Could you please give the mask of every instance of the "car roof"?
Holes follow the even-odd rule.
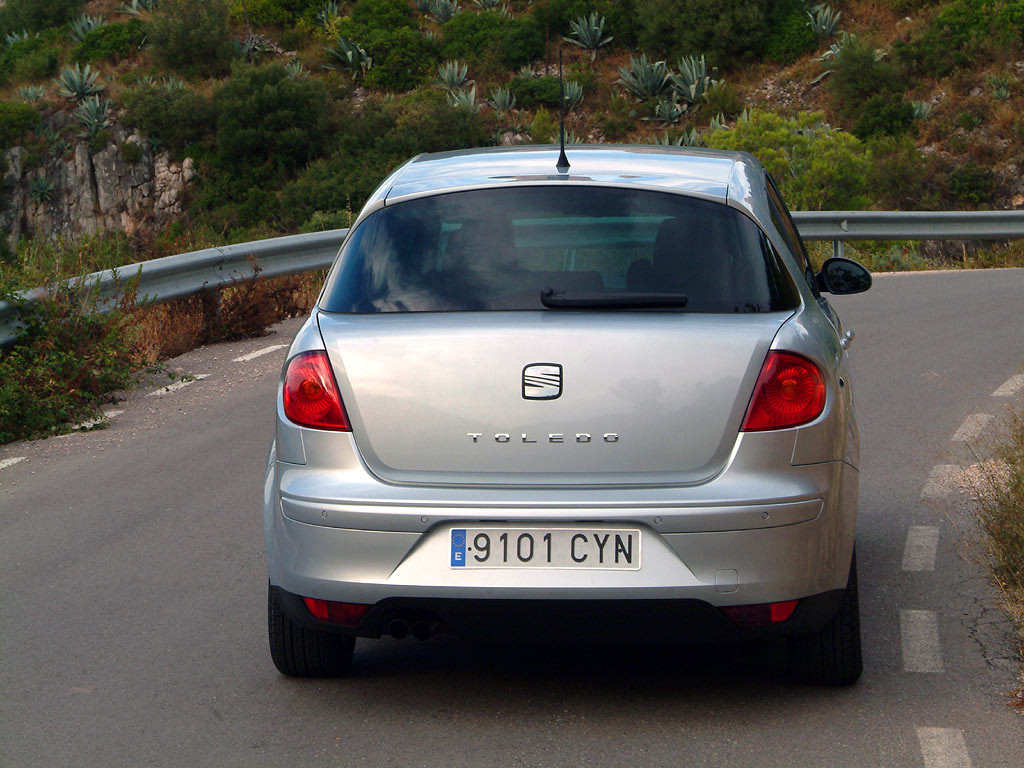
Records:
[[[465,189],[502,187],[515,184],[548,184],[571,183],[664,190],[701,197],[741,208],[757,220],[762,220],[764,195],[756,192],[764,187],[763,170],[757,160],[747,153],[706,150],[681,147],[638,145],[571,145],[565,148],[570,164],[569,173],[558,173],[555,167],[559,150],[556,145],[472,149],[419,155],[399,168],[384,182],[367,202],[363,215],[385,205],[409,198]]]

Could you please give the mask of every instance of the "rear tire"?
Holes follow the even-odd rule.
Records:
[[[848,685],[857,681],[862,671],[862,663],[856,559],[854,553],[846,588],[843,593],[840,610],[819,632],[794,637],[789,640],[789,655],[790,673],[796,681],[813,684]]]
[[[268,627],[271,656],[276,667],[282,674],[299,677],[337,677],[347,674],[350,669],[354,651],[355,637],[307,629],[296,624],[281,611],[273,589],[268,586]]]

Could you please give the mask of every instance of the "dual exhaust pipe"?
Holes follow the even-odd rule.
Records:
[[[397,618],[390,621],[386,632],[396,639],[404,639],[411,633],[414,638],[421,641],[426,641],[436,633],[438,628],[438,623],[425,620],[418,620],[411,623],[405,619]]]

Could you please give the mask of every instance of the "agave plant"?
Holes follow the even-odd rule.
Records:
[[[476,101],[476,88],[475,84],[468,87],[456,89],[447,92],[447,100],[453,107],[470,109],[475,112],[479,110],[480,106]]]
[[[715,71],[714,67],[710,75],[703,55],[699,58],[692,56],[685,56],[680,59],[677,65],[679,72],[670,74],[673,91],[677,99],[692,104],[698,103],[710,89],[725,81],[717,80],[711,76]]]
[[[990,76],[987,81],[992,89],[993,99],[1000,102],[1005,102],[1010,98],[1009,81],[1007,77],[1003,76]]]
[[[101,100],[98,96],[93,96],[82,101],[71,114],[78,119],[82,127],[79,133],[80,137],[90,139],[94,138],[102,129],[108,127],[111,123],[109,114],[110,100],[106,99]]]
[[[23,101],[30,102],[35,102],[39,101],[45,97],[45,89],[40,85],[27,85],[19,88],[17,92],[19,96]]]
[[[7,33],[5,36],[5,41],[7,45],[12,45],[19,42],[25,41],[33,37],[37,37],[39,33],[33,34],[28,33],[24,28],[21,33],[13,32]]]
[[[841,14],[841,12],[836,12],[831,6],[826,3],[821,3],[812,7],[807,13],[809,20],[809,25],[816,36],[820,38],[825,38],[830,37],[835,34]]]
[[[481,10],[492,10],[497,8],[502,5],[503,0],[473,0],[474,4]]]
[[[440,64],[438,68],[439,80],[445,86],[446,90],[450,91],[463,88],[468,83],[468,66],[462,62],[456,61],[448,61]]]
[[[331,20],[341,15],[340,9],[336,0],[328,0],[317,13],[315,17],[318,24],[322,27],[327,27]]]
[[[655,121],[663,123],[665,126],[676,123],[680,120],[687,109],[688,105],[676,103],[675,101],[662,99],[658,101],[653,115],[649,117],[640,118],[646,121]]]
[[[568,130],[565,134],[565,145],[577,145],[585,143],[584,139],[576,135],[574,131]]]
[[[713,132],[723,128],[729,129],[729,127],[726,123],[725,115],[720,111],[718,114],[710,119],[709,130]]]
[[[646,54],[641,54],[640,59],[630,56],[630,66],[618,68],[620,78],[616,81],[621,84],[634,96],[642,102],[662,95],[670,87],[670,78],[667,67],[664,61],[651,62],[647,59]]]
[[[695,126],[690,128],[690,129],[682,131],[678,138],[679,145],[689,147],[697,147],[703,145],[703,140],[702,136]]]
[[[583,87],[580,83],[573,81],[566,81],[563,85],[563,91],[562,100],[566,110],[571,111],[579,107],[582,103],[584,95],[584,91]]]
[[[595,60],[599,49],[613,40],[612,36],[604,37],[605,18],[594,12],[586,16],[582,15],[570,22],[572,37],[562,37],[568,42],[590,51],[592,61]]]
[[[131,0],[130,4],[122,2],[121,6],[119,7],[118,12],[126,15],[139,16],[142,11],[150,12],[156,9],[159,0]]]
[[[459,5],[458,0],[432,0],[428,13],[438,24],[443,24],[450,20],[461,10]]]
[[[928,102],[917,100],[911,101],[912,119],[917,120],[922,120],[927,118],[930,114],[932,110],[932,105]]]
[[[433,4],[433,0],[414,0],[414,5],[418,12],[427,16],[430,12]]]
[[[64,67],[54,81],[57,86],[59,94],[69,100],[81,101],[95,94],[101,93],[104,87],[96,83],[99,73],[91,68],[87,63],[83,68],[77,64]]]
[[[516,101],[516,97],[507,86],[500,86],[491,92],[491,96],[487,103],[497,112],[502,113],[510,111],[515,107]]]
[[[302,79],[308,74],[303,65],[302,62],[297,59],[292,59],[287,62],[285,69],[288,77],[294,80]]]
[[[321,66],[328,69],[352,72],[354,78],[360,74],[364,76],[373,66],[372,58],[357,44],[338,34],[334,45],[323,49],[334,59]]]
[[[54,183],[48,179],[42,176],[37,176],[30,181],[29,190],[31,197],[38,203],[47,202],[51,201],[54,189]]]
[[[81,43],[84,37],[87,33],[104,25],[105,21],[102,16],[90,16],[87,14],[83,14],[78,18],[70,23],[70,35],[74,42]]]

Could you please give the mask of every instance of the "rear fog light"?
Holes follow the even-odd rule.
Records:
[[[350,627],[356,626],[371,606],[366,604],[345,603],[306,597],[302,598],[313,617],[319,620]]]
[[[744,628],[755,628],[768,626],[786,621],[792,616],[799,602],[798,599],[780,602],[761,604],[721,607],[721,611],[738,626]]]

